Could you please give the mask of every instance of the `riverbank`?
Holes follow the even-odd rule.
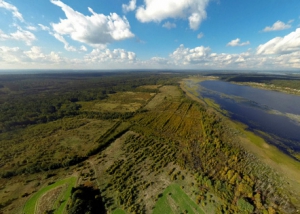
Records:
[[[300,196],[300,163],[294,159],[284,153],[274,146],[267,143],[263,138],[248,130],[246,125],[232,120],[222,114],[221,115],[229,126],[236,130],[237,136],[239,140],[240,145],[247,151],[256,156],[261,162],[270,167],[278,173],[285,180],[288,185],[288,191],[297,193],[295,194]],[[209,79],[205,78],[195,78],[186,79],[182,81],[180,85],[182,89],[188,97],[205,105],[205,106],[218,113],[222,110],[219,105],[210,100],[213,104],[208,104],[203,97],[199,96],[196,85],[201,82]],[[293,198],[294,202],[297,202],[298,198]]]

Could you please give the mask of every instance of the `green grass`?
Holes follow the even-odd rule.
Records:
[[[112,214],[126,214],[126,212],[120,209],[117,209],[113,211]]]
[[[71,194],[72,187],[73,188],[76,184],[77,178],[75,177],[71,177],[69,180],[67,189],[64,192],[61,197],[60,200],[63,201],[60,205],[55,211],[54,213],[60,214],[64,212],[66,206],[69,198],[70,198]]]
[[[72,187],[74,187],[76,183],[77,178],[75,177],[70,177],[70,178],[63,180],[61,180],[55,183],[45,187],[41,189],[30,198],[25,204],[23,212],[26,214],[31,214],[35,213],[35,209],[38,201],[40,197],[41,197],[46,193],[51,190],[57,187],[61,186],[65,184],[68,184],[68,188],[67,189],[63,194],[61,198],[62,201],[63,199],[63,202],[55,212],[56,213],[63,213],[65,207],[67,202],[67,200],[70,196]]]
[[[190,214],[197,213],[204,214],[204,211],[193,201],[192,201],[180,187],[180,186],[176,184],[172,184],[166,188],[162,195],[158,200],[153,211],[153,214],[162,214],[183,213],[186,211]]]

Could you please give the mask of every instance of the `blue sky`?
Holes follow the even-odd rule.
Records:
[[[83,1],[75,0],[0,0],[0,69],[138,69],[213,69],[292,70],[300,68],[300,0],[253,0],[249,1],[237,0],[116,0],[87,0]]]

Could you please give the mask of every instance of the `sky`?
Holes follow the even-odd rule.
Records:
[[[226,70],[300,70],[300,0],[177,0],[39,0],[0,0],[0,69],[138,69],[194,69],[203,70],[207,69]]]

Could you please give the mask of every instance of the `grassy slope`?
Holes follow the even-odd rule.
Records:
[[[195,202],[190,199],[180,187],[179,185],[173,184],[166,188],[162,194],[162,195],[158,200],[153,211],[153,214],[160,214],[165,213],[163,214],[181,213],[186,212],[191,214],[195,213],[204,214],[204,213]]]
[[[66,191],[65,191],[61,200],[65,201],[60,205],[59,209],[54,213],[62,213],[66,205],[67,201],[67,200],[70,196],[71,191],[72,187],[74,187],[76,183],[77,178],[75,177],[70,177],[70,178],[56,182],[57,183],[52,184],[41,189],[30,198],[25,205],[24,208],[23,212],[26,214],[31,214],[35,213],[35,209],[39,199],[41,197],[49,191],[57,187],[61,186],[65,184],[68,184],[68,187]]]

